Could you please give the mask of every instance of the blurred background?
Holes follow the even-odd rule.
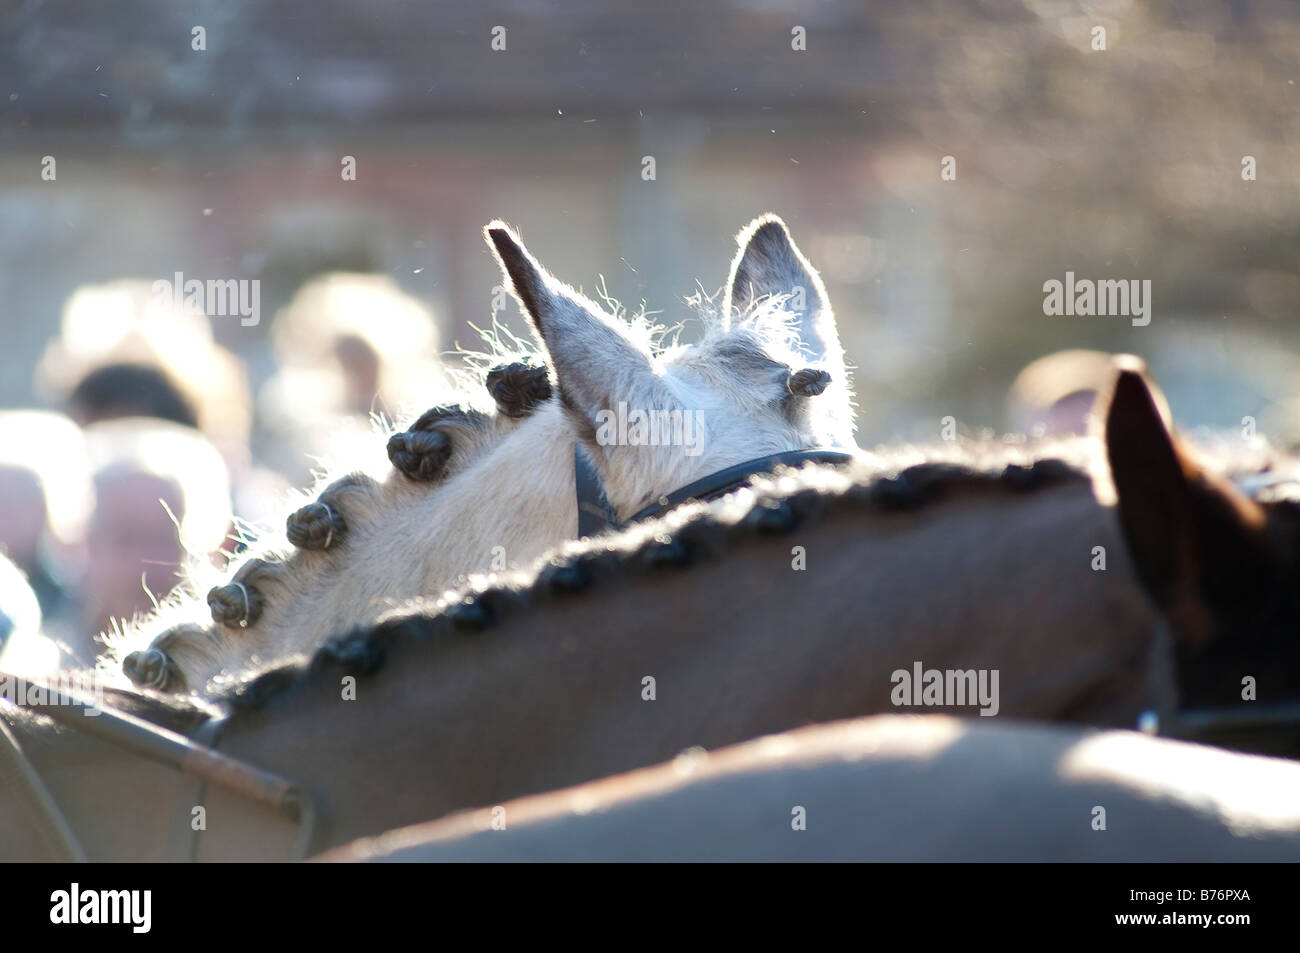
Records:
[[[164,592],[180,558],[176,536],[198,553],[221,548],[230,512],[251,523],[270,518],[331,440],[364,438],[372,410],[393,416],[429,405],[457,345],[472,346],[494,315],[500,276],[479,231],[494,216],[517,225],[533,251],[562,279],[684,323],[686,340],[699,330],[682,298],[722,287],[737,228],[764,210],[781,214],[826,281],[857,381],[860,444],[937,438],[947,415],[969,432],[1077,429],[1108,351],[1145,356],[1183,426],[1257,431],[1285,447],[1299,442],[1300,152],[1300,5],[1286,0],[1015,0],[852,2],[838,0],[397,2],[123,0],[99,6],[71,0],[5,0],[0,45],[0,408],[0,500],[0,544],[30,579],[48,619],[66,616],[76,632],[148,605],[140,583]],[[1044,282],[1078,278],[1151,281],[1151,321],[1044,315]],[[259,320],[170,307],[153,286],[183,278],[257,283]],[[526,336],[513,301],[494,316]]]

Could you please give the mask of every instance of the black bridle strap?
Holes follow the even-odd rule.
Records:
[[[1221,734],[1264,732],[1277,729],[1300,730],[1300,701],[1270,703],[1251,703],[1247,706],[1191,709],[1180,710],[1162,720],[1160,726],[1162,735],[1189,740],[1203,740]]]
[[[656,516],[687,501],[714,499],[743,486],[756,476],[774,472],[779,466],[795,467],[808,463],[844,464],[855,458],[851,453],[828,449],[808,449],[784,452],[750,460],[715,472],[661,497],[623,522],[619,521],[604,493],[599,477],[583,450],[575,444],[575,485],[578,507],[579,537],[591,536],[603,531],[619,529],[627,525]]]
[[[617,516],[609,503],[598,475],[586,454],[579,445],[575,443],[574,452],[575,486],[578,514],[578,538],[590,537],[619,527]]]
[[[823,463],[842,464],[853,460],[853,455],[846,452],[826,449],[807,449],[780,453],[748,461],[723,469],[691,483],[670,493],[633,515],[627,522],[631,523],[650,518],[689,500],[705,500],[714,499],[743,486],[755,476],[772,473],[780,466],[795,467],[807,463]]]
[[[1186,708],[1182,707],[1173,658],[1173,635],[1167,620],[1161,616],[1153,633],[1148,691],[1153,701],[1152,707],[1142,712],[1136,727],[1144,733],[1178,740],[1251,750],[1258,750],[1249,743],[1265,743],[1280,734],[1300,734],[1300,700],[1273,702],[1253,702],[1240,706],[1225,706],[1213,708]]]

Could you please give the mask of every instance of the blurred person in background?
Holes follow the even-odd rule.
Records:
[[[1007,396],[1007,413],[1010,430],[1032,436],[1059,436],[1087,433],[1089,419],[1097,395],[1107,383],[1113,371],[1113,355],[1104,352],[1087,350],[1064,350],[1049,354],[1030,363],[1017,376]]]
[[[61,335],[49,344],[37,370],[37,390],[64,407],[83,426],[114,419],[146,416],[201,430],[221,454],[230,480],[236,515],[250,526],[265,528],[278,519],[282,503],[290,488],[285,480],[255,464],[250,451],[251,393],[243,361],[215,342],[207,316],[175,305],[173,298],[155,294],[151,281],[125,279],[77,289],[64,306]]]
[[[214,446],[198,431],[167,421],[145,418],[126,418],[92,424],[85,432],[95,491],[95,503],[87,531],[83,643],[73,647],[80,662],[91,664],[100,649],[93,635],[112,629],[114,623],[148,611],[178,583],[188,560],[212,559],[222,547],[232,526],[229,484],[224,462]]]
[[[230,459],[238,464],[246,455],[251,412],[247,377],[241,360],[215,342],[207,316],[176,305],[171,296],[155,294],[151,281],[139,279],[123,279],[103,284],[81,286],[68,298],[63,310],[60,335],[48,345],[37,369],[37,389],[47,399],[98,420],[126,416],[151,416],[196,426]]]
[[[324,453],[347,454],[350,443],[375,442],[370,420],[372,413],[393,419],[406,410],[421,409],[432,404],[444,383],[437,354],[438,340],[432,312],[385,275],[329,273],[304,282],[287,305],[275,315],[270,330],[277,370],[258,393],[257,411],[267,439],[257,447],[259,456],[299,485],[307,481],[316,455]]]
[[[56,645],[41,634],[41,611],[36,595],[30,587],[22,571],[10,560],[0,554],[0,671],[8,675],[25,676],[47,675],[58,669],[60,653]]]
[[[79,628],[80,616],[76,588],[84,563],[84,531],[93,496],[88,461],[82,433],[72,420],[54,412],[30,410],[0,411],[0,548],[25,575],[40,604],[51,634],[62,636]]]
[[[128,417],[150,417],[167,420],[197,429],[199,425],[198,413],[191,398],[163,367],[115,361],[92,368],[74,385],[67,399],[68,412],[79,425],[86,426],[104,420]]]

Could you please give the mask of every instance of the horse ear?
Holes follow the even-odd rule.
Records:
[[[498,220],[486,227],[486,237],[510,282],[511,287],[547,355],[556,379],[558,392],[566,407],[591,422],[600,410],[607,409],[638,375],[653,376],[652,357],[644,346],[632,338],[627,327],[571,287],[555,278],[529,253],[513,230]]]
[[[1206,473],[1171,430],[1162,396],[1147,381],[1141,361],[1121,357],[1103,414],[1106,452],[1122,531],[1140,580],[1159,608],[1168,614],[1178,634],[1194,638],[1208,637],[1209,614],[1257,586],[1268,558],[1261,534],[1264,518],[1260,507],[1230,484]]]
[[[728,319],[747,313],[761,298],[779,296],[784,298],[783,308],[795,316],[800,344],[837,379],[843,379],[843,356],[834,317],[824,285],[818,273],[795,245],[784,222],[776,215],[768,214],[751,221],[737,236],[738,251],[733,261],[724,299],[723,313]]]
[[[1185,557],[1183,550],[1186,525],[1191,515],[1189,486],[1182,457],[1175,445],[1157,397],[1145,381],[1140,364],[1125,362],[1119,366],[1104,415],[1106,452],[1122,529],[1140,579],[1158,604],[1165,607]]]

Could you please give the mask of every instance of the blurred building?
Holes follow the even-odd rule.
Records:
[[[1142,354],[1159,374],[1222,358],[1221,371],[1194,387],[1166,387],[1179,420],[1225,427],[1249,415],[1263,422],[1295,399],[1295,381],[1256,378],[1248,363],[1261,353],[1297,351],[1295,304],[1300,283],[1300,137],[1291,118],[1300,57],[1300,6],[1265,2],[1111,0],[1082,6],[1046,2],[861,4],[844,0],[642,4],[313,2],[193,4],[136,0],[101,8],[55,0],[11,12],[0,58],[0,250],[6,373],[0,376],[0,404],[31,402],[29,374],[75,288],[121,277],[259,280],[264,318],[284,307],[307,278],[334,270],[383,274],[437,315],[439,348],[475,343],[471,325],[490,321],[500,278],[478,231],[491,217],[507,217],[560,277],[689,323],[684,294],[721,287],[736,228],[761,211],[779,211],[826,278],[859,388],[861,441],[933,436],[948,413],[977,426],[1003,427],[1003,398],[1017,372],[1035,358],[1066,347]],[[1154,312],[1145,328],[1118,317],[1047,317],[1042,285],[1069,272],[1093,279],[1150,279]],[[213,314],[214,338],[245,359],[255,389],[277,372],[267,326]],[[57,159],[57,179],[41,179],[44,157]],[[499,317],[524,332],[511,303]],[[194,27],[203,26],[206,49],[192,49]],[[505,50],[492,49],[495,26],[504,27]],[[1093,49],[1095,27],[1105,28],[1105,50]]]

